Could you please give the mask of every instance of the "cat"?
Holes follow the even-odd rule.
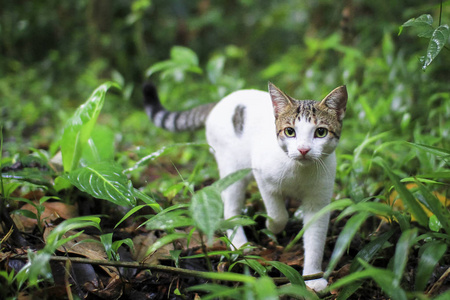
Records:
[[[245,189],[251,179],[256,179],[268,216],[266,227],[275,234],[284,230],[288,220],[288,213],[285,204],[285,198],[300,200],[304,224],[307,224],[316,213],[330,202],[333,190],[336,168],[335,150],[339,140],[348,97],[346,87],[341,85],[329,93],[322,101],[304,100],[296,100],[283,92],[269,81],[268,92],[253,90],[240,90],[230,94],[217,103],[202,105],[187,111],[169,112],[160,103],[156,89],[152,84],[146,84],[143,89],[145,108],[150,119],[159,127],[172,131],[194,130],[205,126],[207,140],[217,161],[220,177],[224,177],[240,169],[251,168],[251,174],[227,188],[222,194],[225,219],[241,214],[245,199]],[[304,245],[304,261],[303,276],[322,272],[322,259],[330,215],[325,215],[306,229],[303,237]],[[242,227],[241,227],[227,233],[234,247],[238,248],[248,242]],[[309,287],[317,291],[325,289],[328,281],[321,278],[305,282]]]

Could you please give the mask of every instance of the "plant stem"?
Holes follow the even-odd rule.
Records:
[[[205,272],[172,267],[168,266],[145,264],[137,262],[108,261],[104,260],[94,260],[85,258],[58,256],[51,256],[50,261],[66,262],[86,264],[129,268],[144,269],[156,272],[175,274],[180,276],[202,278],[207,279],[246,283],[247,282],[252,282],[256,279],[254,277],[241,274],[228,272],[228,273]],[[303,280],[309,280],[318,279],[323,277],[323,272],[320,273],[303,276]],[[28,260],[27,255],[13,255],[8,258],[13,259]],[[278,277],[273,279],[278,283],[284,283],[290,281],[286,278]]]

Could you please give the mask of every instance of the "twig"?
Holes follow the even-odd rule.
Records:
[[[137,262],[108,261],[104,260],[94,260],[85,258],[58,256],[51,256],[49,260],[53,261],[66,262],[86,264],[129,268],[144,269],[156,272],[175,274],[180,276],[202,278],[207,279],[237,282],[252,282],[254,278],[246,275],[235,273],[227,273],[205,272],[172,267],[168,266],[144,264]],[[315,274],[302,276],[304,280],[309,280],[318,279],[323,277],[323,272]],[[286,283],[290,281],[286,278],[280,277],[273,278],[275,283]],[[13,259],[28,260],[27,255],[13,255],[8,258]]]
[[[437,291],[442,285],[445,280],[450,274],[450,268],[448,268],[438,280],[437,280],[426,294],[431,295],[435,294]]]

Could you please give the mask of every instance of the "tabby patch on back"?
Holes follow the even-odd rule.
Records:
[[[329,93],[322,101],[304,100],[297,100],[285,94],[273,84],[269,82],[269,92],[253,90],[241,90],[228,95],[216,104],[203,105],[187,111],[177,112],[168,112],[160,103],[154,85],[144,86],[145,105],[148,116],[158,126],[172,131],[193,130],[205,125],[207,140],[216,159],[221,178],[244,168],[249,168],[253,171],[245,178],[233,184],[222,192],[225,220],[241,214],[244,206],[246,186],[252,178],[257,182],[267,213],[266,227],[275,234],[284,230],[289,217],[285,204],[286,196],[301,203],[304,224],[308,223],[318,211],[330,203],[333,191],[336,168],[335,150],[338,144],[342,129],[342,123],[345,113],[347,101],[347,92],[345,86],[338,87]],[[329,219],[329,214],[320,217],[306,229],[303,236],[304,254],[303,276],[321,272],[323,254]],[[241,226],[227,232],[232,248],[239,248],[249,242]],[[327,280],[323,278],[305,282],[309,287],[317,291],[322,290],[327,287]]]

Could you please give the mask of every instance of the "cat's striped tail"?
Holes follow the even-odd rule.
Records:
[[[204,125],[207,117],[212,109],[215,105],[215,103],[206,104],[184,111],[180,111],[172,112],[167,110],[161,105],[156,88],[152,83],[147,83],[143,85],[144,105],[147,115],[154,124],[159,127],[173,132],[180,131],[190,131],[202,128]]]

